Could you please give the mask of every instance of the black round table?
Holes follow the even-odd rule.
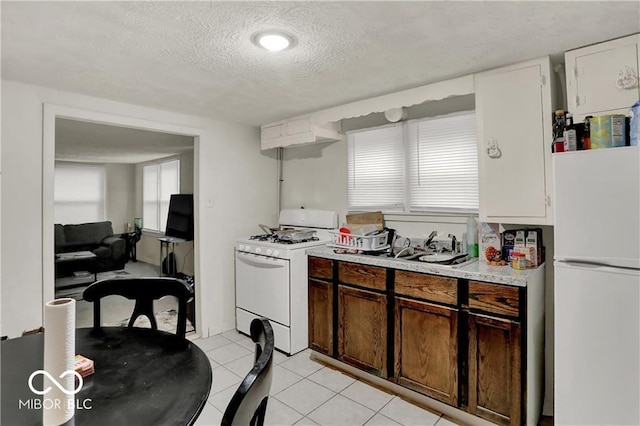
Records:
[[[136,328],[104,327],[99,334],[89,328],[76,330],[76,352],[94,361],[95,373],[85,378],[83,388],[75,395],[76,403],[75,416],[66,424],[75,426],[92,425],[188,425],[194,423],[206,403],[212,383],[212,372],[210,363],[204,352],[191,342],[177,346],[175,335],[156,330]],[[35,371],[43,368],[44,348],[44,334],[35,334],[1,342],[1,410],[0,425],[42,425],[42,409],[28,409],[24,401],[43,398],[31,391],[28,385],[29,376]],[[42,390],[43,382],[41,374],[34,379],[34,387]]]

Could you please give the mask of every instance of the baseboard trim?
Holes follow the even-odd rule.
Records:
[[[435,411],[443,414],[451,420],[467,425],[488,426],[495,426],[495,424],[443,403],[374,375],[365,372],[335,359],[312,350],[310,358],[328,366],[342,371],[386,392],[394,394],[411,403],[419,406],[429,411]]]

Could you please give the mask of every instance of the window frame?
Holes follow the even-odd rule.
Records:
[[[472,109],[468,110],[457,111],[450,113],[431,116],[402,121],[404,166],[403,174],[404,184],[404,200],[400,210],[390,210],[374,206],[354,206],[348,205],[347,210],[351,212],[359,212],[377,211],[381,210],[385,215],[408,216],[458,216],[465,217],[470,214],[475,215],[479,214],[480,196],[478,187],[478,207],[474,209],[451,208],[411,208],[410,199],[411,194],[410,171],[411,152],[409,152],[410,148],[409,123],[413,123],[431,120],[435,120],[459,115],[474,114],[475,118],[474,122],[477,121],[477,111]],[[351,130],[344,133],[348,136],[349,134],[363,132],[393,126],[400,123],[389,123],[381,125],[364,128]],[[479,163],[479,146],[476,133],[476,149]],[[347,201],[349,198],[349,186],[347,181]],[[478,165],[478,182],[480,179],[480,170]],[[349,167],[349,158],[347,158],[347,167]],[[347,137],[347,144],[351,143]],[[349,146],[347,146],[347,152],[349,152]]]

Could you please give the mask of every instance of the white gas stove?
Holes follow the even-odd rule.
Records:
[[[338,216],[336,212],[310,209],[281,210],[278,230],[273,234],[263,234],[240,239],[235,243],[236,273],[236,326],[239,331],[248,334],[251,321],[255,318],[264,317],[270,320],[274,333],[276,347],[286,353],[294,354],[308,347],[307,258],[306,249],[325,244],[330,240],[328,230],[338,228]],[[283,228],[300,231],[281,231]]]

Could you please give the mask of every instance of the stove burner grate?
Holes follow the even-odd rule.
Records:
[[[320,239],[314,236],[310,238],[294,240],[288,239],[284,239],[280,238],[276,235],[272,234],[261,234],[257,235],[249,236],[249,240],[262,241],[279,244],[294,244],[308,242],[317,241]]]

